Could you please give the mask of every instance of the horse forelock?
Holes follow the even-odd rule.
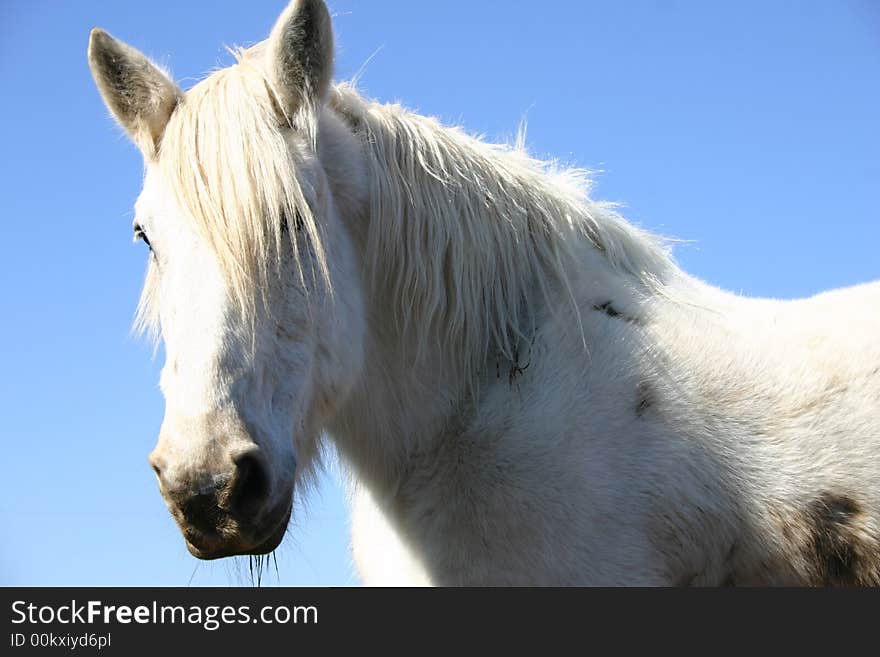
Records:
[[[171,191],[183,216],[210,244],[229,283],[231,292],[245,319],[253,319],[282,252],[286,224],[303,232],[316,258],[317,271],[302,271],[299,240],[289,239],[303,281],[305,277],[330,287],[319,216],[321,196],[315,188],[319,181],[310,175],[309,159],[316,157],[314,152],[317,117],[307,107],[289,117],[282,110],[270,77],[263,71],[261,46],[233,52],[238,64],[216,71],[189,90],[167,124],[155,166]],[[148,275],[138,312],[138,326],[157,336],[157,317],[153,273]],[[300,134],[307,148],[290,148],[289,139],[292,129]]]

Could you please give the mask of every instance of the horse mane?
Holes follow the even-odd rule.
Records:
[[[522,130],[514,145],[492,144],[394,104],[382,104],[363,98],[351,84],[337,85],[330,103],[360,135],[364,144],[370,183],[370,216],[367,255],[373,286],[383,285],[397,305],[398,322],[417,326],[422,337],[416,342],[421,350],[433,343],[480,360],[491,343],[513,361],[515,344],[529,327],[521,325],[533,300],[562,292],[574,302],[568,280],[585,238],[603,253],[611,268],[650,289],[656,289],[674,265],[665,241],[626,222],[609,203],[589,201],[590,179],[588,170],[562,167],[555,162],[535,159],[526,153]],[[556,300],[549,308],[563,306]]]
[[[390,293],[400,327],[417,326],[419,350],[434,344],[461,354],[473,366],[493,343],[508,358],[524,334],[523,318],[538,295],[547,299],[561,291],[572,299],[569,275],[586,239],[604,254],[610,267],[637,283],[655,288],[674,264],[662,240],[624,221],[610,205],[589,200],[589,172],[529,157],[519,139],[514,146],[492,144],[393,104],[380,104],[363,97],[345,82],[331,90],[330,105],[361,138],[371,187],[367,252],[368,282]],[[297,158],[316,157],[317,113],[305,111],[288,120],[298,130],[305,130],[314,149],[309,154],[290,152],[279,117],[277,95],[261,66],[262,45],[235,52],[238,64],[217,71],[191,89],[170,120],[160,147],[159,167],[170,181],[186,216],[209,239],[243,312],[252,313],[278,258],[285,216],[297,216],[317,256],[319,280],[330,286],[314,183],[302,176],[309,168]],[[138,310],[140,326],[157,326],[150,275]]]

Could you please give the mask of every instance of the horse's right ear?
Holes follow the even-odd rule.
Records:
[[[148,159],[156,157],[159,144],[170,116],[183,97],[183,93],[173,81],[144,55],[135,49],[117,40],[101,29],[96,28],[91,31],[88,52],[88,60],[92,75],[107,107]]]
[[[281,14],[269,36],[266,53],[283,111],[288,118],[305,106],[315,107],[324,99],[329,88],[333,65],[333,38],[330,15],[323,0],[293,0]]]

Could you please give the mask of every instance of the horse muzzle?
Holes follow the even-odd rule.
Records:
[[[185,539],[189,552],[200,559],[215,559],[228,556],[250,554],[264,554],[273,551],[283,539],[292,509],[292,490],[280,496],[274,491],[259,448],[252,448],[222,461],[222,466],[207,468],[203,463],[201,468],[172,467],[155,452],[150,456],[150,462],[158,477],[162,494]]]

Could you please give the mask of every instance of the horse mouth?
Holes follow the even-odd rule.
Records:
[[[238,533],[232,537],[228,537],[218,534],[209,534],[189,528],[183,530],[186,546],[189,552],[194,556],[202,560],[212,560],[231,556],[258,555],[268,554],[278,547],[285,535],[292,511],[292,503],[287,505],[286,510],[277,515],[275,522],[266,523],[271,529],[267,532],[254,532]],[[255,536],[261,537],[253,540]]]

